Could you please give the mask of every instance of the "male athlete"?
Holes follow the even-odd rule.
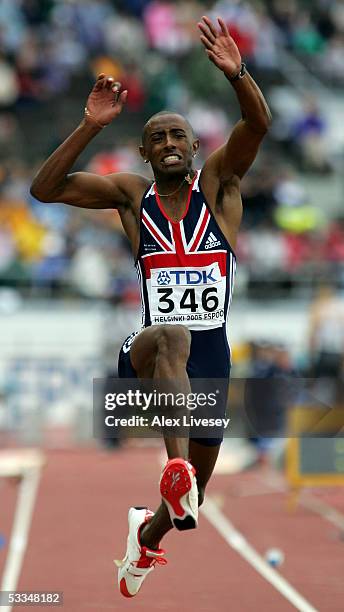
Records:
[[[59,202],[90,209],[117,209],[132,247],[140,283],[143,313],[143,329],[127,339],[122,348],[119,360],[119,376],[129,378],[178,381],[179,389],[188,394],[192,378],[229,378],[230,355],[226,332],[226,322],[232,294],[235,268],[234,250],[242,214],[240,181],[255,159],[260,144],[270,125],[271,115],[261,92],[246,70],[237,47],[223,21],[218,18],[218,28],[207,16],[199,23],[200,37],[210,61],[221,70],[236,92],[242,114],[228,141],[208,158],[200,173],[192,165],[200,145],[188,122],[178,114],[163,112],[154,116],[145,124],[140,155],[153,168],[155,183],[137,174],[115,173],[103,177],[83,172],[69,174],[74,162],[94,136],[120,114],[127,98],[127,91],[121,91],[121,85],[105,74],[99,76],[87,101],[84,118],[77,128],[44,164],[33,181],[31,193],[42,202]],[[205,488],[214,468],[222,439],[190,439],[165,435],[168,460],[160,481],[161,504],[155,514],[146,508],[130,508],[127,555],[119,565],[119,585],[121,593],[128,598],[136,595],[143,581],[156,565],[167,563],[159,541],[173,527],[182,530],[197,527],[198,507],[203,501]],[[199,283],[188,286],[182,276],[196,274]]]

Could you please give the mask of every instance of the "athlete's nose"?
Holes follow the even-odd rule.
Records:
[[[175,149],[175,145],[173,141],[173,136],[169,134],[166,134],[165,149],[170,149],[168,150]]]

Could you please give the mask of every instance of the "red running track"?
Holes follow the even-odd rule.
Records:
[[[127,513],[130,505],[147,505],[154,509],[159,502],[158,491],[160,449],[128,448],[112,453],[91,450],[49,451],[47,465],[43,472],[18,590],[64,591],[63,612],[112,611],[136,610],[146,612],[187,610],[191,612],[256,612],[287,612],[296,609],[227,544],[204,516],[200,517],[199,529],[191,532],[169,532],[162,545],[167,549],[168,566],[160,566],[149,576],[138,596],[130,600],[123,598],[117,590],[116,570],[112,559],[124,557],[127,534]],[[300,505],[294,513],[287,512],[287,494],[264,486],[265,471],[254,470],[237,476],[214,476],[208,490],[208,495],[220,500],[221,510],[261,555],[269,547],[280,547],[287,556],[280,573],[319,611],[342,612],[344,597],[344,542],[339,529]],[[3,481],[0,491],[0,532],[9,534],[15,499],[15,485]],[[6,549],[0,550],[0,573],[3,566]],[[336,493],[339,510],[343,499]],[[42,606],[34,609],[43,610],[48,608]]]

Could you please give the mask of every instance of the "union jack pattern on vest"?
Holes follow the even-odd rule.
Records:
[[[226,326],[233,290],[236,265],[236,258],[213,215],[199,186],[199,173],[197,172],[190,188],[186,207],[182,220],[175,222],[168,217],[162,205],[154,183],[144,195],[141,206],[140,245],[136,265],[140,286],[142,306],[142,327],[159,324],[182,324],[194,331],[205,331]]]

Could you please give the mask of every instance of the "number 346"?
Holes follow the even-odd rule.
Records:
[[[173,293],[173,288],[160,288],[156,291],[160,295],[158,310],[164,314],[173,312],[175,306],[174,301],[170,297]],[[219,301],[217,295],[217,288],[208,288],[203,291],[201,297],[202,308],[204,311],[211,312],[215,311],[219,305]],[[196,312],[200,306],[196,300],[196,293],[194,288],[187,288],[184,292],[180,302],[180,309],[186,309],[192,312]]]

